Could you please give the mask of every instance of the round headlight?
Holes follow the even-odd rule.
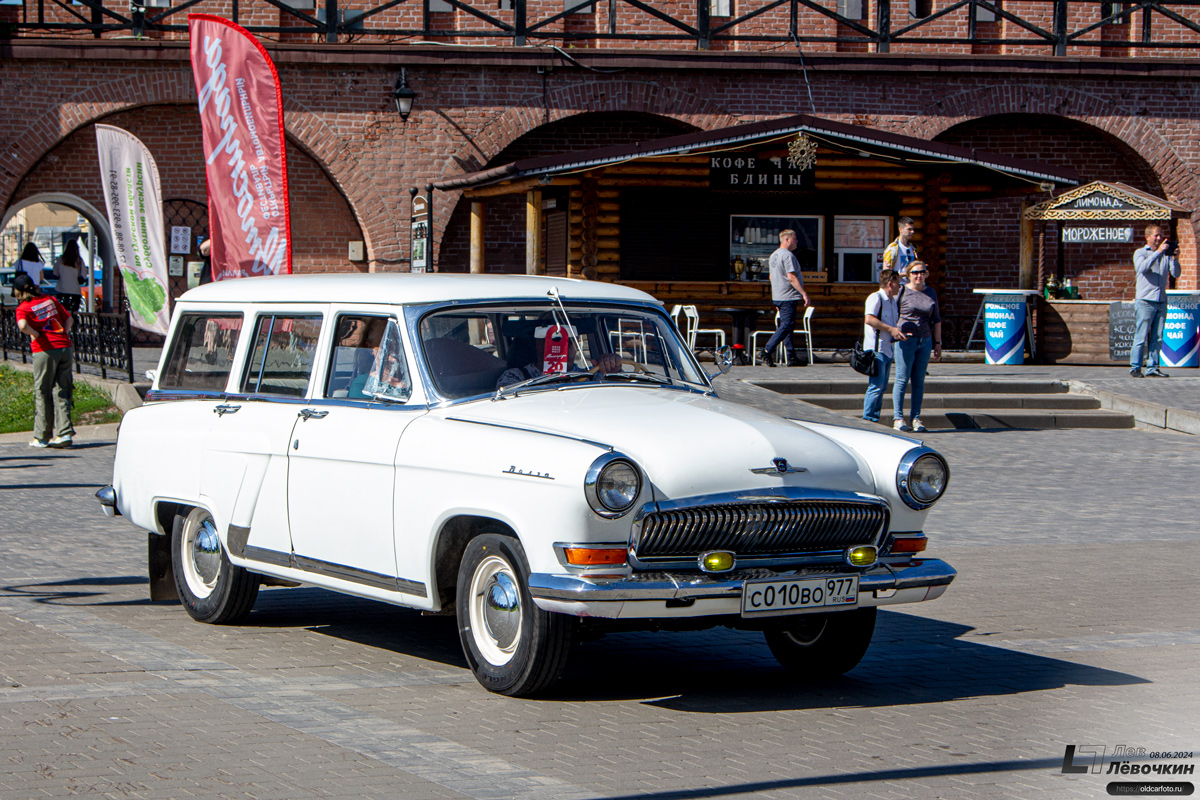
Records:
[[[585,482],[585,491],[590,505],[595,513],[610,518],[621,516],[632,508],[641,490],[641,475],[637,467],[629,459],[614,453],[609,453],[594,462],[588,472]]]
[[[900,465],[897,476],[897,483],[900,495],[906,504],[915,509],[922,510],[928,508],[942,496],[948,484],[949,469],[942,457],[928,448],[919,448],[907,453]]]

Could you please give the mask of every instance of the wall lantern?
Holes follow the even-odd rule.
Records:
[[[408,85],[406,77],[406,69],[402,67],[400,76],[397,79],[392,93],[392,97],[396,105],[397,110],[403,121],[407,121],[412,109],[413,104],[418,94]]]

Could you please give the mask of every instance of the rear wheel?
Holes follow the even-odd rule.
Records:
[[[520,543],[510,536],[490,532],[479,535],[468,543],[460,563],[456,601],[460,637],[464,653],[477,681],[490,691],[510,696],[527,696],[542,690],[561,675],[568,657],[576,622],[574,617],[542,611],[533,601],[528,588],[529,566]]]
[[[804,680],[821,680],[836,677],[854,668],[858,664],[868,648],[873,635],[877,609],[872,606],[851,611],[823,614],[808,614],[795,616],[765,631],[766,642],[781,665]]]
[[[226,555],[210,513],[200,507],[175,515],[172,536],[172,565],[179,597],[190,616],[199,621],[214,624],[238,622],[249,613],[255,601],[259,586],[258,576],[230,563]]]

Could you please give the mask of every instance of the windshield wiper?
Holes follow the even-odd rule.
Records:
[[[594,378],[592,371],[578,370],[573,370],[566,372],[559,372],[549,373],[497,389],[492,401],[500,400],[510,395],[515,395],[521,390],[557,382],[573,380],[581,378]]]
[[[613,373],[608,373],[603,376],[604,380],[620,379],[631,381],[643,381],[653,383],[659,385],[674,385],[674,382],[669,378],[649,373],[629,372],[617,372]]]

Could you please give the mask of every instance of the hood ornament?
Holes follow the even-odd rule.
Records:
[[[772,460],[773,466],[769,467],[751,469],[751,473],[764,475],[798,473],[807,472],[807,468],[790,466],[785,458],[776,458]]]

